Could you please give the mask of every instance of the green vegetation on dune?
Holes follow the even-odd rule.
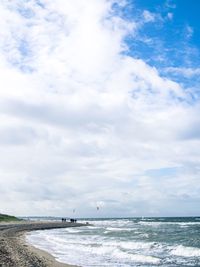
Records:
[[[1,221],[5,222],[16,221],[20,221],[20,219],[14,216],[7,215],[3,214],[0,214],[0,222],[3,222]]]

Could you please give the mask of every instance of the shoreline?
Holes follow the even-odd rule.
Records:
[[[3,267],[81,267],[78,266],[62,263],[56,260],[54,256],[47,252],[43,250],[39,249],[28,242],[25,237],[26,233],[31,231],[53,229],[59,228],[76,227],[85,226],[85,224],[76,223],[60,222],[20,222],[18,223],[0,223],[0,266]]]
[[[26,236],[27,232],[23,233],[22,233],[20,237],[19,237],[22,243],[23,244],[27,245],[28,250],[29,250],[33,253],[37,254],[39,258],[44,258],[45,261],[48,262],[48,265],[46,266],[51,267],[49,266],[54,267],[80,267],[82,266],[73,265],[65,263],[60,262],[51,254],[45,250],[40,249],[30,243],[26,240]]]

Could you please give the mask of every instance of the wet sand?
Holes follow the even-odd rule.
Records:
[[[17,223],[0,223],[0,267],[72,267],[72,265],[65,264],[57,262],[54,257],[49,254],[30,245],[25,241],[25,233],[30,231],[51,229],[60,228],[75,227],[84,226],[85,224],[74,223],[64,222],[63,223],[59,222],[21,222]]]

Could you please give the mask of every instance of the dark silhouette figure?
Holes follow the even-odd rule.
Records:
[[[70,219],[71,224],[72,223],[76,223],[78,221],[75,219]]]

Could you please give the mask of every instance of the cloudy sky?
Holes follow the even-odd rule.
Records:
[[[88,217],[161,216],[200,215],[200,186],[200,35],[198,14],[200,9],[200,1],[192,0],[56,0],[0,0],[0,7],[0,197],[0,212],[18,215],[46,215]]]

